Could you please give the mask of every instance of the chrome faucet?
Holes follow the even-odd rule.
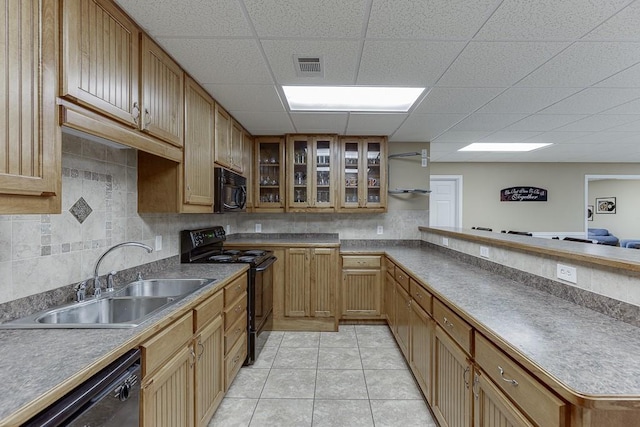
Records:
[[[95,265],[93,282],[94,286],[94,295],[98,298],[101,294],[101,288],[98,271],[101,263],[105,256],[114,250],[120,247],[129,246],[133,246],[140,247],[144,249],[149,253],[153,252],[153,248],[145,244],[138,242],[124,242],[115,245],[110,248],[103,253],[98,259]],[[113,280],[108,280],[108,282],[106,290],[109,291],[113,290]],[[113,272],[109,274],[111,276],[116,273]]]

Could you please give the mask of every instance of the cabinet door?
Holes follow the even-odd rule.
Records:
[[[287,250],[286,267],[287,277],[285,281],[285,308],[284,316],[288,317],[305,317],[310,316],[310,301],[309,297],[310,293],[309,253],[308,249],[302,248],[291,248]]]
[[[361,171],[363,171],[361,188],[362,187],[365,193],[362,197],[361,206],[374,209],[380,209],[386,207],[387,201],[387,194],[386,161],[387,157],[386,152],[386,146],[384,138],[366,138],[362,143],[363,154]]]
[[[396,283],[395,311],[396,317],[396,336],[398,344],[406,359],[409,359],[409,351],[410,321],[410,306],[411,300],[409,294],[405,291],[403,287]]]
[[[215,145],[214,154],[215,162],[221,166],[231,169],[232,167],[230,160],[231,156],[231,117],[217,102],[215,105]]]
[[[254,207],[256,212],[284,212],[285,202],[285,160],[284,139],[279,137],[258,137],[255,141],[255,152],[254,163],[255,167],[254,178]]]
[[[305,211],[312,206],[312,174],[313,150],[312,137],[305,135],[289,135],[287,138],[286,155],[287,167],[287,194],[286,207],[288,212]]]
[[[254,140],[252,136],[246,132],[243,132],[243,164],[244,176],[246,177],[247,189],[247,193],[246,207],[248,212],[252,211],[253,207],[254,192],[253,190],[254,186],[253,175],[253,162]]]
[[[333,317],[335,314],[336,273],[338,264],[338,253],[336,249],[324,248],[316,248],[311,249],[310,278],[310,297],[311,315],[315,317]]]
[[[243,160],[243,130],[239,123],[232,119],[231,130],[230,153],[229,162],[232,169],[240,174],[244,175]]]
[[[142,411],[142,420],[141,425],[148,427],[167,426],[181,427],[194,425],[194,368],[194,348],[190,345],[184,347],[164,364],[162,368],[155,374],[145,379],[141,387]]]
[[[431,381],[432,379],[431,372],[432,345],[434,337],[434,320],[415,302],[411,304],[410,319],[410,357],[409,362],[412,370],[417,381],[429,403],[432,403],[431,388]]]
[[[343,269],[342,286],[342,318],[365,318],[380,317],[381,311],[380,299],[381,291],[381,271],[377,269]]]
[[[57,2],[51,0],[43,1],[5,1],[1,2],[3,13],[1,19],[4,29],[0,34],[0,97],[3,107],[0,111],[0,122],[2,129],[0,140],[0,194],[16,195],[0,198],[0,213],[54,213],[60,210],[60,194],[61,155],[60,130],[58,126],[56,106],[57,77]],[[27,199],[19,196],[35,196]]]
[[[197,354],[195,376],[195,407],[196,425],[203,427],[207,426],[209,421],[223,397],[224,389],[224,348],[223,344],[224,332],[222,316],[218,316],[207,326],[202,331],[195,341],[195,350]]]
[[[532,427],[534,426],[504,395],[492,382],[476,371],[474,378],[473,391],[475,400],[474,405],[474,427]]]
[[[212,171],[213,165],[214,131],[214,101],[192,78],[187,78],[185,88],[185,130],[184,153],[184,204],[206,206],[206,211],[210,212],[213,204],[213,178]]]
[[[62,64],[61,95],[107,115],[125,124],[135,127],[139,126],[140,111],[139,96],[139,43],[140,31],[136,25],[109,0],[64,0],[62,11]]]
[[[384,301],[385,312],[387,319],[388,324],[390,328],[395,334],[396,326],[395,303],[395,281],[392,275],[387,271],[385,280]]]
[[[466,355],[440,327],[436,326],[435,330],[433,370],[433,394],[432,409],[441,426],[450,427],[471,427],[471,391],[472,367],[468,360]]]
[[[142,69],[141,77],[143,86],[141,108],[141,130],[172,144],[179,147],[183,147],[183,128],[184,98],[183,94],[184,76],[183,70],[156,44],[144,34],[142,40]]]
[[[319,136],[313,138],[313,146],[311,161],[310,192],[311,190],[311,204],[315,209],[332,210],[335,208],[335,174],[336,170],[335,163],[335,137],[331,136]]]
[[[340,190],[340,200],[339,207],[349,209],[355,209],[359,207],[361,196],[359,189],[360,181],[361,183],[359,168],[361,154],[360,141],[357,137],[352,139],[343,139],[340,148],[341,160],[340,173],[341,177],[339,182]]]

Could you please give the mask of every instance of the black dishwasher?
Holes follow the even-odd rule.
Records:
[[[79,426],[86,427],[111,426],[124,427],[139,425],[140,359],[140,350],[135,349],[127,353],[30,420],[23,426],[36,427]]]

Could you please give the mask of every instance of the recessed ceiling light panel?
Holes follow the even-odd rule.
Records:
[[[525,152],[534,150],[551,145],[551,143],[473,143],[458,150],[459,151],[469,151],[492,152]]]
[[[407,112],[425,88],[389,87],[339,86],[282,86],[291,111],[349,111],[372,112]]]

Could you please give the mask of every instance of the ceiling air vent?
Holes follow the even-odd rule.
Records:
[[[296,71],[296,75],[299,77],[324,77],[324,70],[322,57],[318,56],[300,55],[294,55],[294,63]]]

